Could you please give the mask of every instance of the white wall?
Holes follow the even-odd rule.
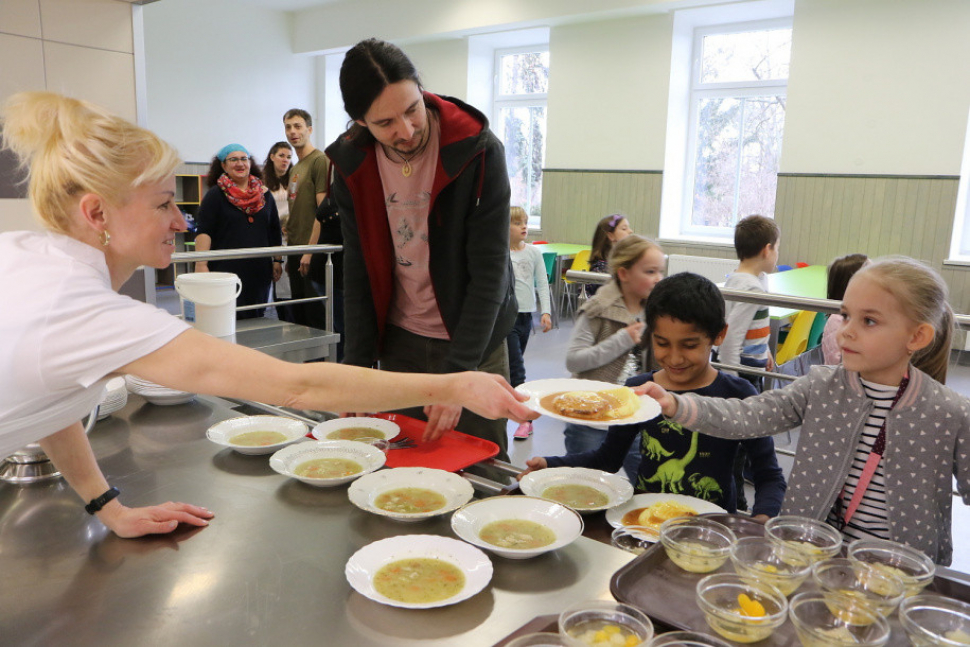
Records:
[[[224,145],[234,142],[245,145],[261,164],[273,143],[285,139],[281,116],[291,107],[306,108],[316,119],[314,68],[312,56],[294,56],[290,43],[291,14],[217,0],[166,0],[144,6],[143,20],[145,36],[146,82],[148,101],[147,126],[176,147],[185,160],[206,163]],[[315,145],[323,146],[322,130],[315,121]]]
[[[781,172],[888,174],[959,174],[970,96],[970,3],[963,0],[851,0],[797,0],[795,6],[791,71]]]
[[[131,5],[113,0],[0,0],[0,103],[16,92],[32,90],[48,90],[96,103],[127,119],[135,121],[136,113]],[[30,205],[26,199],[2,199],[0,203],[0,230],[40,229],[39,223],[33,219]]]
[[[670,49],[671,19],[668,14],[554,27],[550,35],[550,70],[548,100],[548,125],[546,164],[547,168],[654,170],[663,168],[667,89],[670,75]]]
[[[402,46],[417,69],[423,85],[428,90],[435,93],[451,96],[464,100],[467,92],[468,66],[468,44],[465,38],[452,38],[454,39],[430,41],[425,43],[410,43]],[[483,106],[476,106],[484,110]]]

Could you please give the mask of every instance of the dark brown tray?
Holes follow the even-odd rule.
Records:
[[[644,553],[617,571],[611,579],[611,592],[616,600],[639,608],[658,624],[682,630],[690,630],[713,634],[696,602],[695,591],[697,582],[708,574],[688,573],[669,561],[662,545],[658,542]],[[937,576],[926,590],[970,603],[970,578],[950,569],[938,568]],[[705,516],[726,524],[740,537],[763,535],[763,526],[743,516],[724,514],[710,514]],[[758,647],[799,647],[799,642],[789,619],[769,637],[757,643]],[[888,647],[908,647],[910,643],[898,620],[898,615],[894,614],[890,620],[891,634]],[[809,579],[797,591],[816,590],[816,585]],[[714,572],[734,573],[730,561]]]

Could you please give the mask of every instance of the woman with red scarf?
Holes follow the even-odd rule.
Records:
[[[276,203],[262,182],[259,168],[254,164],[248,151],[240,144],[229,144],[221,149],[212,160],[207,180],[209,188],[201,203],[197,219],[196,251],[275,246],[282,245],[282,234]],[[236,259],[196,263],[196,272],[216,271],[236,273],[242,281],[242,290],[237,299],[237,307],[268,302],[272,282],[278,280],[282,272],[282,262],[275,258],[264,257],[249,259]],[[237,320],[263,316],[264,308],[237,312]]]

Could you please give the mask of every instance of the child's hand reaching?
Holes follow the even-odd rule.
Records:
[[[531,472],[547,468],[548,466],[546,459],[542,457],[534,457],[526,461],[527,469],[516,476],[516,479],[520,481],[523,477]]]
[[[655,382],[649,381],[640,386],[633,388],[634,392],[638,395],[647,395],[657,400],[661,407],[661,411],[664,416],[671,417],[675,415],[678,409],[678,405],[676,399],[661,386]]]

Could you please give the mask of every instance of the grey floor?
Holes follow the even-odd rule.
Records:
[[[569,376],[565,368],[565,354],[572,328],[572,320],[566,319],[559,322],[559,326],[548,333],[540,333],[538,328],[531,338],[525,356],[527,380]],[[551,456],[564,454],[563,423],[552,418],[540,418],[534,422],[534,435],[527,440],[516,441],[511,438],[517,425],[511,422],[508,427],[510,460],[515,465],[524,466],[527,459],[533,456]],[[965,573],[970,573],[970,507],[965,506],[955,495],[953,509],[953,537],[955,549],[952,567]],[[970,395],[970,352],[964,352],[951,363],[947,385],[963,394]],[[787,476],[793,460],[783,452],[796,450],[797,436],[796,432],[789,438],[787,434],[781,434],[775,437],[776,448],[780,450],[778,459]],[[159,290],[157,297],[159,306],[177,314],[179,310],[178,296],[172,290]],[[753,493],[748,492],[748,499],[752,501]]]

